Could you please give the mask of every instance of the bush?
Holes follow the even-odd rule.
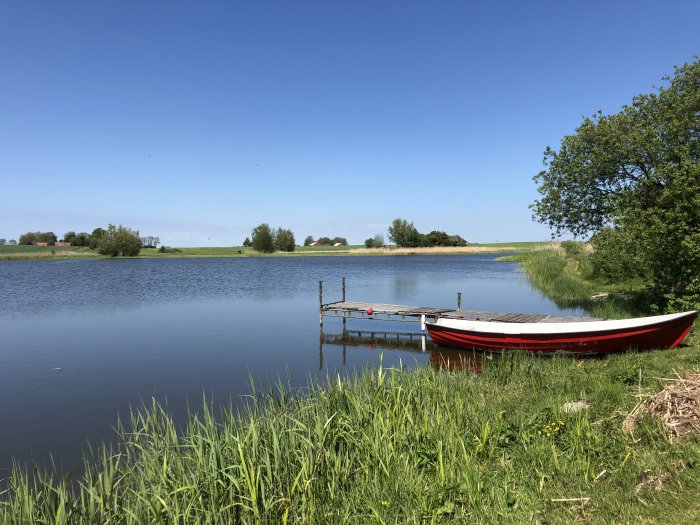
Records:
[[[365,246],[368,248],[381,248],[385,246],[384,236],[381,234],[377,234],[370,239],[365,240]]]
[[[107,230],[103,232],[96,244],[96,250],[101,254],[113,257],[120,256],[134,256],[138,255],[142,246],[139,233],[123,226],[117,226],[110,224]]]
[[[635,243],[630,241],[629,236],[623,235],[618,229],[606,228],[591,238],[593,249],[590,259],[592,276],[603,279],[607,284],[624,282],[633,279],[645,277],[644,265]],[[562,243],[563,248],[565,243]]]

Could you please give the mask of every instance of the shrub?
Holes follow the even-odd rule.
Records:
[[[138,255],[142,246],[139,233],[132,230],[121,225],[117,226],[110,224],[107,230],[100,236],[95,249],[101,254],[113,257],[120,256],[134,256]]]

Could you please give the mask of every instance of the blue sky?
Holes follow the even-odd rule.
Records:
[[[88,231],[108,223],[123,224],[172,246],[236,246],[261,222],[292,229],[297,238],[341,235],[354,244],[385,230],[396,216],[413,222],[419,231],[443,230],[476,242],[544,240],[550,230],[532,221],[528,205],[538,196],[532,178],[542,167],[542,153],[595,111],[616,112],[636,94],[651,91],[674,68],[700,53],[700,2],[595,2],[403,2],[367,1],[194,2],[152,1],[48,2],[1,0],[0,15],[0,237],[11,239],[26,231]]]

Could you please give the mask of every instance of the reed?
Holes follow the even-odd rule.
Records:
[[[545,296],[551,299],[561,308],[579,308],[587,311],[595,317],[612,319],[649,315],[649,307],[644,292],[644,282],[632,281],[611,285],[592,278],[589,260],[589,250],[584,246],[579,250],[564,250],[560,244],[543,245],[542,249],[535,250],[500,259],[519,262],[531,284]],[[602,293],[608,295],[602,300],[595,298]]]
[[[207,403],[179,429],[163,407],[155,403],[132,414],[130,423],[118,427],[118,444],[96,450],[85,463],[85,474],[76,480],[40,472],[30,477],[17,467],[0,499],[0,523],[125,523],[572,523],[651,522],[659,516],[679,519],[695,507],[688,495],[700,495],[700,480],[693,470],[700,457],[700,446],[695,439],[672,446],[657,422],[642,420],[633,440],[622,433],[621,424],[641,393],[655,391],[672,370],[700,367],[697,339],[690,348],[585,361],[515,355],[489,362],[480,376],[447,370],[379,367],[348,378],[328,377],[325,383],[311,382],[307,390],[290,395],[282,386],[263,394],[253,392],[245,409],[238,411],[229,406],[219,414]],[[663,472],[663,490],[639,489],[644,476]],[[573,414],[563,411],[564,403],[583,400],[591,407]]]
[[[59,259],[82,259],[102,257],[102,256],[96,253],[92,253],[87,251],[64,251],[55,253],[47,252],[21,252],[2,254],[0,252],[0,261],[38,260]]]

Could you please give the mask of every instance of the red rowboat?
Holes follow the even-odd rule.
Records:
[[[681,313],[621,320],[588,320],[581,318],[566,322],[527,322],[521,323],[442,318],[438,318],[436,322],[425,323],[429,333],[435,344],[462,349],[493,350],[519,349],[537,352],[559,352],[581,354],[600,354],[631,349],[673,348],[683,341],[691,329],[698,312],[689,311]]]

